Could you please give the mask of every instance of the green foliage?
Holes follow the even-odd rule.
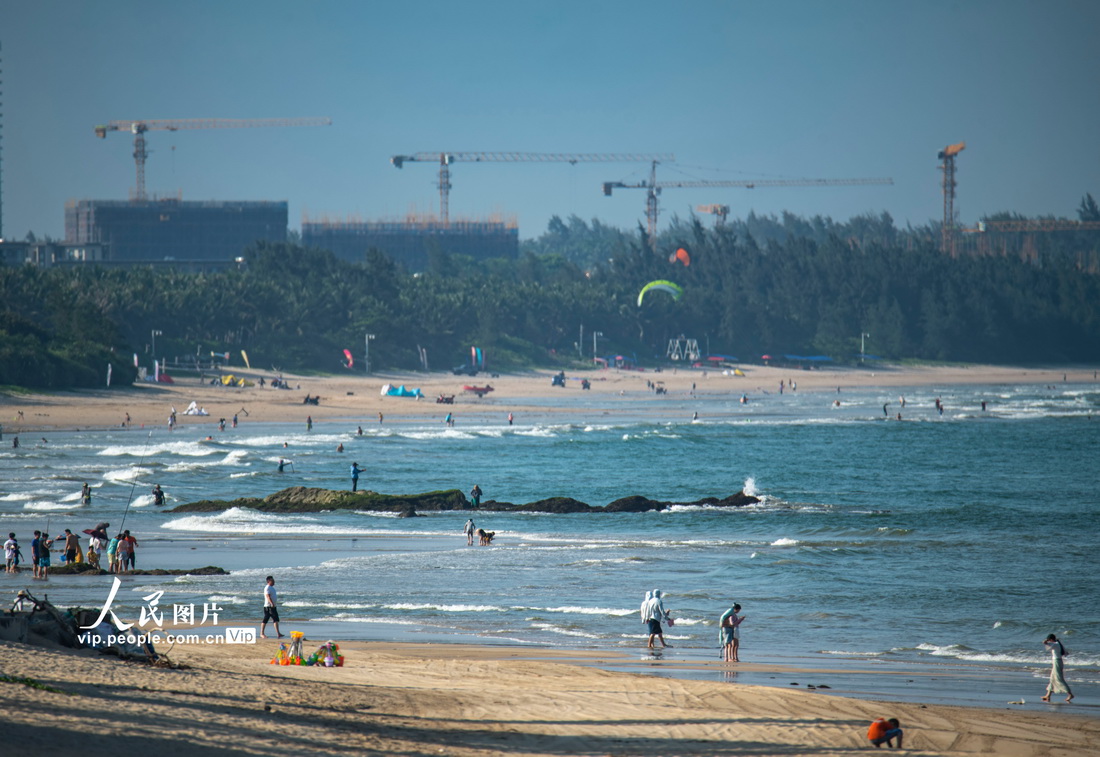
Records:
[[[247,350],[254,368],[342,372],[345,348],[361,356],[365,333],[375,334],[370,349],[373,368],[418,369],[421,348],[437,371],[467,361],[471,344],[481,347],[492,369],[559,366],[591,358],[591,333],[600,331],[599,352],[637,357],[644,363],[662,360],[668,340],[682,334],[697,339],[703,348],[752,360],[765,353],[823,354],[849,361],[859,353],[859,334],[870,333],[867,352],[893,359],[1006,362],[1094,361],[1100,352],[1100,279],[1080,262],[1096,251],[1096,234],[1083,231],[1051,236],[1029,261],[1015,256],[944,256],[932,229],[896,229],[888,215],[857,217],[846,223],[784,214],[782,218],[756,216],[712,229],[695,219],[674,221],[652,250],[642,232],[626,233],[595,222],[553,219],[545,236],[527,243],[517,260],[487,260],[432,254],[426,272],[414,276],[374,249],[356,265],[292,243],[259,243],[246,253],[243,267],[211,275],[147,268],[0,268],[0,385],[44,387],[103,386],[107,362],[113,364],[115,385],[133,380],[130,353],[145,353],[151,330],[157,329],[157,354],[170,357]],[[637,307],[638,289],[652,279],[670,279],[685,289],[680,302],[654,295]],[[668,259],[681,245],[691,251],[690,267]],[[1086,195],[1081,215],[1095,205]]]

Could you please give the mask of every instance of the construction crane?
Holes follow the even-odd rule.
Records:
[[[730,206],[723,204],[710,204],[706,205],[698,205],[695,210],[700,213],[715,215],[715,223],[716,227],[723,226],[730,211]]]
[[[439,166],[440,217],[444,226],[449,225],[449,193],[451,189],[449,165],[455,162],[566,162],[572,164],[584,162],[639,162],[674,161],[675,157],[670,154],[653,155],[649,154],[577,153],[478,152],[420,152],[410,155],[398,155],[391,157],[391,163],[400,170],[406,162],[438,162]]]
[[[955,177],[956,168],[955,163],[956,156],[967,146],[964,141],[946,147],[938,153],[938,158],[943,161],[939,169],[943,171],[942,185],[944,204],[944,212],[942,230],[942,247],[944,252],[955,256],[955,231],[957,224],[954,206],[956,182]]]
[[[128,132],[134,134],[134,156],[136,167],[136,187],[134,200],[143,201],[147,199],[145,188],[145,162],[148,154],[144,132],[155,130],[165,130],[172,131],[198,129],[241,128],[297,126],[326,126],[332,123],[331,118],[294,118],[292,119],[170,119],[148,120],[116,120],[95,127],[95,135],[101,139],[105,138],[108,132]]]
[[[658,182],[656,178],[656,168],[659,161],[653,161],[649,181],[631,184],[620,182],[604,182],[603,187],[604,196],[611,196],[614,188],[647,189],[647,204],[646,215],[648,223],[648,234],[651,246],[656,250],[656,231],[658,216],[658,198],[662,189],[681,188],[743,188],[797,186],[844,186],[867,185],[892,185],[894,181],[890,178],[822,179],[800,179],[711,181],[705,180],[692,181]]]

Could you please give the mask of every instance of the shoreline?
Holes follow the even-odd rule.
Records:
[[[615,412],[619,397],[653,395],[646,382],[659,383],[667,392],[666,398],[692,399],[694,391],[700,401],[747,395],[754,400],[776,393],[781,380],[803,394],[857,390],[895,391],[906,388],[945,388],[955,385],[1034,385],[1097,384],[1095,368],[1078,366],[1046,368],[977,365],[959,366],[902,366],[882,364],[863,369],[839,368],[804,370],[748,365],[742,378],[729,371],[685,368],[659,371],[596,369],[569,372],[565,388],[551,387],[552,370],[468,377],[439,373],[406,373],[313,377],[284,374],[292,389],[212,386],[197,378],[182,378],[173,384],[138,383],[126,388],[0,394],[0,426],[6,439],[13,435],[54,430],[101,430],[124,427],[127,412],[131,418],[130,430],[165,428],[172,408],[177,410],[177,427],[216,426],[221,417],[229,424],[236,413],[241,422],[304,423],[308,416],[316,423],[403,423],[453,413],[460,418],[515,415],[559,415],[576,410],[539,404],[544,398],[583,397],[588,413]],[[422,389],[423,399],[381,396],[381,387],[387,384]],[[255,380],[270,373],[227,369],[225,372]],[[462,387],[493,385],[494,391],[481,398]],[[184,411],[192,401],[209,413],[205,416],[185,415]],[[454,404],[436,404],[437,395],[454,395]],[[303,404],[305,396],[320,397],[319,405]],[[591,381],[591,390],[580,389],[580,378]]]
[[[459,755],[672,754],[831,755],[869,748],[863,732],[875,716],[899,717],[906,731],[906,749],[924,754],[1093,755],[1100,744],[1100,720],[1073,715],[1079,707],[1050,706],[1041,712],[882,702],[726,682],[658,678],[594,667],[607,655],[449,645],[341,642],[346,667],[328,668],[269,665],[278,642],[270,639],[253,645],[176,645],[168,655],[187,669],[161,669],[104,657],[0,642],[0,667],[15,679],[30,678],[46,689],[10,683],[0,687],[6,714],[5,744],[25,748],[46,737],[57,751],[76,748],[89,757],[117,754],[120,748],[158,749],[181,755],[206,754],[215,749],[267,754],[440,753]]]

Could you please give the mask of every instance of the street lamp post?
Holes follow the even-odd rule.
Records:
[[[375,339],[375,335],[367,333],[365,336],[365,373],[370,374],[369,349],[369,345],[371,340]]]
[[[861,365],[864,361],[865,353],[865,339],[870,337],[870,334],[861,332]]]
[[[157,330],[153,329],[155,330],[151,330],[151,348],[152,356],[155,366],[157,359],[156,354],[155,343],[156,337],[163,334],[162,330]]]
[[[597,338],[603,336],[603,332],[593,331],[593,359],[595,365],[597,356]]]

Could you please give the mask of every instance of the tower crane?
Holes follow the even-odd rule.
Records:
[[[942,182],[944,202],[944,216],[942,230],[942,240],[943,252],[955,255],[955,229],[957,224],[954,206],[956,182],[955,177],[955,158],[966,146],[966,142],[960,142],[946,147],[938,153],[938,158],[943,161],[940,168],[943,172]]]
[[[146,147],[145,132],[155,130],[165,130],[172,131],[196,129],[267,127],[286,126],[326,126],[332,123],[331,118],[301,118],[281,119],[165,119],[143,120],[116,120],[95,127],[95,135],[101,139],[105,138],[108,132],[128,132],[134,135],[134,156],[136,168],[136,188],[134,199],[140,201],[147,199],[145,188],[145,163],[148,153]]]
[[[675,161],[675,156],[668,154],[567,153],[488,152],[487,152],[420,152],[410,155],[396,155],[391,158],[391,164],[400,169],[407,162],[438,162],[439,166],[440,217],[444,226],[449,225],[449,194],[451,187],[449,166],[455,162],[566,162],[572,164],[583,162],[644,162]]]
[[[646,213],[650,243],[656,249],[656,230],[658,215],[658,198],[662,189],[679,188],[741,188],[799,186],[844,186],[867,185],[893,185],[892,178],[813,179],[741,180],[657,182],[656,168],[659,161],[653,161],[649,181],[630,184],[619,182],[604,182],[603,187],[604,196],[611,196],[614,188],[647,189],[647,206]]]

